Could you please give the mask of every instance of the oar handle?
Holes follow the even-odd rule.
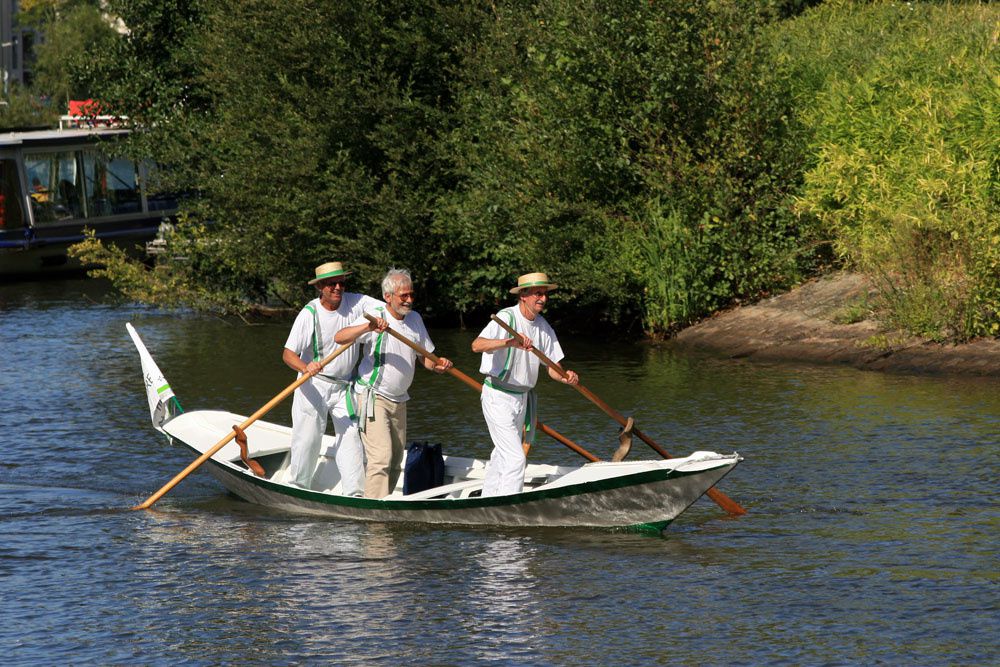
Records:
[[[386,329],[386,332],[415,351],[419,355],[428,359],[437,365],[441,359],[421,346],[415,343],[390,327]],[[369,322],[376,323],[378,319],[369,314],[365,313],[364,316]]]
[[[549,427],[538,421],[536,425],[538,429],[592,462],[600,460],[590,452]],[[412,349],[418,354],[437,364],[439,358],[393,329],[389,328],[387,332]],[[482,392],[482,384],[453,366],[446,371],[477,391]],[[373,323],[377,321],[373,316],[365,314],[366,318]]]
[[[617,421],[623,426],[626,424],[626,418],[611,407],[585,387],[578,383],[573,387],[587,398],[593,402],[607,414]],[[559,364],[553,361],[533,346],[531,352],[535,354],[546,366],[553,369],[562,377],[566,377],[567,373]],[[520,334],[495,314],[490,317],[506,331],[516,338],[521,338]],[[664,458],[671,458],[665,452],[656,447]],[[645,439],[637,430],[633,429],[634,433]]]
[[[621,414],[580,383],[572,386],[622,426],[626,425],[627,419]],[[713,487],[707,492],[708,496],[732,516],[746,514],[746,510],[737,503],[720,491]],[[635,427],[632,432],[664,458],[672,458],[668,453],[648,436]],[[562,377],[566,377],[566,371],[558,364],[532,346],[532,351],[545,365],[554,370]],[[519,334],[505,322],[494,314],[491,319],[512,335],[519,338]]]
[[[578,454],[592,462],[600,461],[597,457],[565,436],[540,421],[536,421],[536,428]],[[463,372],[452,366],[447,372],[467,385],[480,393],[483,385]],[[529,447],[525,446],[525,454],[527,455]]]
[[[133,510],[147,509],[173,488],[187,476],[220,450],[236,436],[236,430],[230,432],[212,447],[196,459],[159,490],[148,498],[142,503],[132,508]],[[303,373],[300,377],[239,425],[239,430],[244,430],[278,404],[305,382],[311,378],[315,373]],[[320,367],[317,372],[351,347],[345,344],[319,362]]]
[[[553,369],[563,378],[567,375],[566,371],[556,362],[549,358],[533,346],[531,351],[547,366]],[[496,314],[492,314],[491,319],[502,327],[506,331],[514,337],[519,339],[523,336],[496,315]]]
[[[481,393],[482,389],[482,384],[477,381],[463,372],[452,366],[447,372],[461,381],[473,389]]]
[[[416,343],[401,334],[392,328],[385,330],[392,336],[412,349],[419,355],[428,359],[436,365],[440,363],[440,358]],[[445,372],[447,372],[477,391],[481,391],[481,384],[453,366]],[[378,320],[367,313],[363,316],[373,323]]]

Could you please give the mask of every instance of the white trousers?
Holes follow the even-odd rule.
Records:
[[[295,390],[291,410],[293,426],[291,446],[290,481],[304,488],[310,488],[321,452],[322,437],[326,430],[328,417],[332,417],[335,437],[334,451],[323,452],[327,456],[334,455],[341,479],[341,487],[343,495],[361,495],[363,491],[364,470],[363,447],[356,425],[348,416],[345,398],[349,386],[329,382],[320,377],[314,377]]]
[[[490,460],[487,465],[482,497],[521,493],[523,486],[526,458],[522,445],[525,420],[529,405],[528,394],[512,394],[501,391],[484,384],[481,397],[482,410],[494,445]]]

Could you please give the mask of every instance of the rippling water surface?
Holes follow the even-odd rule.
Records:
[[[231,498],[205,472],[192,475],[147,512],[127,510],[167,482],[192,459],[182,448],[168,446],[150,427],[137,358],[123,324],[133,321],[186,409],[219,408],[250,415],[295,378],[279,361],[289,322],[252,326],[206,317],[112,304],[96,280],[0,286],[0,503],[0,641],[7,664],[348,664],[371,665],[845,664],[930,665],[999,664],[998,489],[999,380],[873,374],[835,367],[760,365],[684,355],[663,347],[564,340],[568,366],[580,372],[583,383],[637,422],[673,454],[705,449],[740,452],[746,459],[721,487],[751,512],[732,520],[704,497],[658,537],[564,530],[516,530],[351,523],[281,514]],[[490,449],[475,393],[453,379],[420,372],[409,409],[411,438],[442,442],[447,453],[487,456]],[[547,381],[541,387],[541,419],[600,456],[611,456],[617,426],[575,392]],[[475,332],[432,331],[439,351],[472,375],[478,364],[467,348]],[[539,442],[531,458],[566,465],[576,456],[554,442]],[[286,403],[266,418],[289,424]],[[631,457],[654,455],[636,440]]]

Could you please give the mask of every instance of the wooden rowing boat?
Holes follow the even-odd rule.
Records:
[[[244,457],[237,442],[229,442],[208,459],[209,471],[228,491],[249,502],[291,512],[363,521],[406,521],[439,524],[484,525],[523,527],[581,527],[660,531],[726,475],[743,459],[737,453],[696,452],[686,457],[648,461],[594,462],[576,466],[528,464],[522,493],[486,498],[480,497],[487,463],[479,459],[445,455],[444,485],[409,495],[402,494],[402,482],[387,498],[378,500],[340,495],[340,478],[333,458],[321,457],[312,489],[303,489],[287,482],[291,428],[256,419],[245,429],[248,451]],[[247,417],[225,411],[202,410],[173,414],[164,407],[172,392],[136,333],[129,327],[141,356],[153,424],[172,442],[182,444],[201,456]],[[264,476],[255,475],[244,461],[249,458],[263,466]],[[321,452],[333,446],[333,436],[325,436]]]

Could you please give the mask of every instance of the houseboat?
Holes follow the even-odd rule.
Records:
[[[0,279],[15,277],[39,277],[46,274],[81,268],[80,264],[68,255],[69,246],[82,240],[86,229],[93,230],[97,238],[128,247],[138,246],[155,237],[160,224],[176,214],[177,197],[146,191],[153,164],[115,156],[112,145],[126,136],[130,130],[114,127],[73,127],[62,129],[22,131],[0,133]]]

